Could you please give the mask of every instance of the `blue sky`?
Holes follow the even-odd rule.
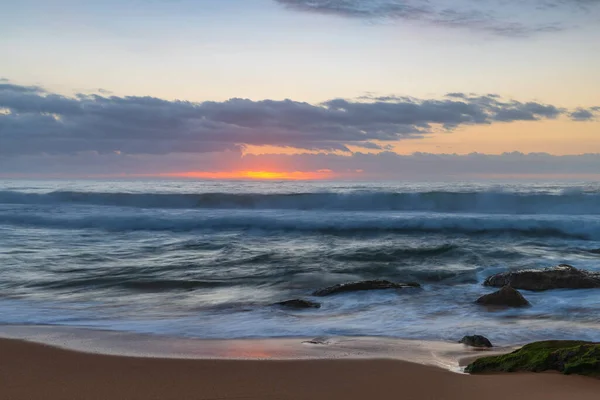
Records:
[[[126,1],[24,0],[18,2],[0,1],[0,50],[4,56],[0,68],[4,89],[0,91],[0,166],[14,174],[38,174],[52,156],[59,175],[61,165],[71,165],[81,152],[110,153],[125,157],[155,157],[154,164],[173,173],[173,158],[191,151],[201,158],[217,151],[233,152],[237,158],[245,154],[318,152],[346,157],[350,171],[354,152],[497,154],[514,151],[565,154],[600,153],[600,124],[597,119],[600,103],[600,0],[535,0],[528,2],[508,0],[371,0],[130,0]],[[139,133],[139,119],[116,123],[103,113],[88,113],[88,121],[72,114],[54,113],[52,125],[39,125],[50,110],[15,107],[15,88],[39,88],[18,100],[48,104],[53,97],[79,108],[108,107],[130,115],[134,97],[147,96],[169,103],[164,109],[182,109],[178,99],[205,111],[212,103],[236,117],[207,117],[204,111],[192,118],[164,117],[162,133]],[[418,120],[405,105],[412,102],[420,112],[429,112],[425,105],[448,101],[448,93],[462,93],[464,98],[453,98],[470,107],[482,107],[481,98],[497,98],[502,110],[487,108],[488,120],[475,121],[472,113],[459,124],[447,124],[444,118],[426,116]],[[263,101],[273,101],[280,110],[285,99],[298,106],[307,103],[313,112],[329,111],[330,116],[310,124],[289,118],[289,114],[268,114],[273,121],[248,127],[249,113],[266,113]],[[528,104],[554,108],[558,111],[506,119],[491,114],[521,111]],[[333,100],[346,101],[345,122],[330,119]],[[230,124],[210,133],[210,141],[200,118]],[[231,99],[247,99],[252,108],[233,110]],[[123,167],[122,173],[139,172],[140,168]],[[24,163],[16,157],[28,157],[27,168],[17,166]],[[327,140],[305,139],[325,134]],[[308,161],[297,168],[312,169]],[[196,168],[177,164],[184,171]],[[382,112],[383,108],[394,114],[393,118]]]

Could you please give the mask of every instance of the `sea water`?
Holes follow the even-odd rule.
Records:
[[[474,304],[475,299],[494,290],[481,285],[486,276],[511,269],[542,268],[564,263],[583,269],[600,271],[600,183],[471,183],[258,182],[174,180],[114,181],[102,180],[60,181],[0,180],[0,324],[58,325],[199,338],[251,338],[333,336],[374,336],[454,341],[466,334],[484,334],[499,345],[553,338],[600,340],[600,290],[555,290],[543,292],[522,291],[533,307],[521,309],[490,310]],[[350,293],[322,298],[311,297],[313,290],[339,283],[369,279],[386,279],[399,282],[420,282],[423,290],[391,290]],[[271,305],[276,302],[299,297],[321,302],[321,309],[291,310]]]

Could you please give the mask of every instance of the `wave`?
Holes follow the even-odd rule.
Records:
[[[428,247],[402,248],[361,248],[354,250],[346,250],[341,254],[332,255],[334,259],[340,261],[379,262],[394,262],[400,259],[410,258],[429,257],[441,256],[447,253],[451,253],[460,247],[452,244],[443,244],[443,245]]]
[[[186,209],[282,209],[305,210],[382,211],[412,211],[454,213],[547,214],[558,215],[600,215],[600,194],[577,191],[565,191],[560,194],[530,193],[515,193],[495,191],[463,192],[436,191],[409,193],[360,191],[344,193],[321,192],[317,193],[269,194],[205,193],[201,194],[163,193],[122,193],[59,191],[47,193],[29,193],[14,191],[0,191],[0,204],[58,205],[67,204],[145,208]]]
[[[538,237],[560,237],[584,239],[593,239],[600,238],[600,218],[596,216],[571,216],[565,217],[547,216],[465,215],[448,214],[398,213],[389,215],[382,213],[328,212],[298,212],[294,213],[222,211],[209,213],[201,212],[168,213],[160,212],[82,215],[40,214],[28,212],[0,213],[0,224],[33,227],[64,229],[99,229],[114,232],[143,231],[163,231],[182,232],[200,230],[220,231],[239,230],[285,231],[303,233],[311,233],[318,232],[326,234],[345,235],[393,233],[423,233],[464,234],[470,235],[481,234],[511,234]],[[447,251],[450,249],[433,250],[433,252]]]
[[[113,277],[84,277],[86,278],[68,279],[63,279],[59,281],[43,282],[37,282],[29,285],[29,287],[60,290],[65,289],[88,288],[93,287],[96,289],[117,288],[135,291],[146,291],[151,292],[166,291],[202,289],[224,287],[230,286],[231,283],[223,281],[212,281],[173,279],[158,279],[154,278],[138,279],[134,277],[129,278]]]
[[[58,291],[99,290],[116,290],[125,293],[134,293],[147,292],[151,293],[204,290],[235,287],[256,288],[260,286],[278,287],[281,289],[299,270],[292,271],[284,269],[270,277],[256,277],[251,275],[234,279],[208,280],[177,278],[168,279],[157,276],[146,276],[140,277],[138,271],[132,269],[131,273],[121,276],[95,276],[85,275],[86,270],[81,270],[78,277],[74,278],[68,272],[55,275],[55,280],[41,280],[24,284],[24,288]],[[378,276],[388,276],[392,279],[403,282],[413,280],[425,283],[440,283],[452,285],[477,282],[478,269],[444,270],[426,270],[410,268],[398,270],[388,265],[380,270]],[[319,275],[302,281],[302,286],[309,292],[325,285]],[[356,269],[347,269],[347,273],[356,274],[365,279],[372,279],[376,277],[372,268],[362,270]],[[162,274],[173,274],[178,272],[164,266]],[[227,306],[233,305],[229,301]]]

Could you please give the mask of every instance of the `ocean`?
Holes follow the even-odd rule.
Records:
[[[494,291],[481,285],[486,276],[509,269],[542,268],[564,263],[583,269],[600,271],[600,183],[458,183],[215,181],[171,180],[116,181],[102,180],[58,181],[0,180],[0,324],[68,326],[194,338],[265,338],[331,336],[365,336],[454,341],[467,334],[482,334],[499,344],[521,343],[544,339],[582,339],[600,341],[600,290],[557,290],[542,292],[522,291],[533,307],[492,311],[473,303],[480,295]],[[392,290],[352,293],[313,299],[311,291],[334,284],[367,279],[385,279],[401,282],[419,282],[424,290]],[[321,309],[301,310],[281,309],[272,303],[300,297],[321,302]]]

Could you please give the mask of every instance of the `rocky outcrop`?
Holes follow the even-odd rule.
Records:
[[[276,305],[283,307],[290,308],[300,309],[315,308],[320,308],[321,304],[319,303],[306,300],[302,299],[292,299],[294,300],[289,300],[276,303]]]
[[[465,336],[458,342],[468,346],[480,348],[489,348],[493,347],[491,342],[485,337],[480,335],[474,335],[470,336]]]
[[[580,341],[543,341],[529,344],[509,354],[481,358],[468,365],[464,371],[471,373],[510,372],[526,371],[531,372],[539,372],[555,370],[567,374],[576,374],[600,377],[600,344]]]
[[[489,306],[520,307],[530,306],[530,303],[522,295],[522,294],[510,286],[505,286],[497,291],[493,293],[482,296],[475,301],[478,304]]]
[[[348,292],[372,290],[393,289],[416,288],[421,286],[417,283],[396,283],[384,280],[370,280],[368,281],[363,281],[340,284],[315,291],[312,295],[317,296],[326,296]]]
[[[501,287],[509,285],[517,289],[539,291],[554,289],[573,289],[600,288],[600,273],[586,271],[575,268],[569,265],[562,264],[555,267],[541,270],[525,270],[501,273],[488,277],[484,282],[484,286]]]

